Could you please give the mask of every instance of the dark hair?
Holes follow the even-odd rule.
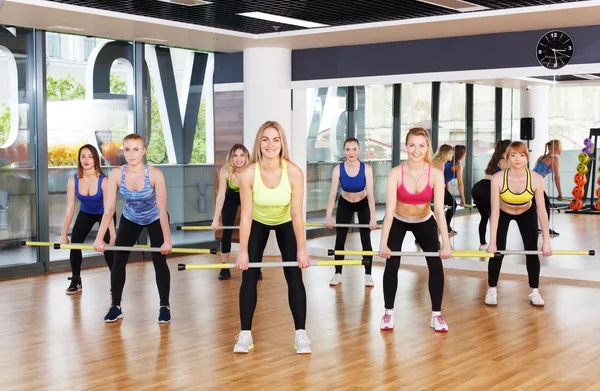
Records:
[[[78,178],[83,178],[83,167],[81,163],[81,156],[82,150],[87,149],[91,152],[93,159],[94,163],[94,167],[97,175],[104,174],[100,166],[100,161],[99,154],[96,148],[90,144],[86,144],[79,148],[77,159],[77,174]]]
[[[496,170],[496,167],[501,159],[504,158],[504,153],[511,143],[511,140],[502,140],[497,142],[495,146],[494,152],[488,163],[487,167],[484,173],[488,175],[493,175]]]
[[[466,153],[466,146],[462,145],[455,145],[454,148],[454,162],[456,163],[460,161],[465,155]]]
[[[344,148],[347,143],[353,142],[357,143],[359,146],[360,148],[360,144],[358,139],[353,137],[349,137],[351,138],[347,138],[344,142],[343,146]]]

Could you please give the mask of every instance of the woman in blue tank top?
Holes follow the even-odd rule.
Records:
[[[369,224],[369,228],[363,228],[359,229],[363,252],[372,250],[370,235],[370,230],[375,229],[377,224],[373,185],[373,173],[371,167],[358,160],[360,150],[359,141],[355,138],[348,138],[344,143],[345,162],[335,167],[332,173],[332,181],[328,203],[325,226],[329,229],[333,227],[332,213],[339,185],[341,185],[342,193],[339,198],[336,213],[336,224],[351,224],[354,213],[356,213],[360,224]],[[335,250],[344,250],[348,228],[337,227],[336,234]],[[372,287],[374,283],[371,273],[372,267],[372,256],[365,256],[365,286]],[[329,286],[338,286],[342,280],[342,266],[335,266],[336,272],[334,276],[329,282]],[[335,260],[343,260],[344,256],[336,255]]]
[[[73,227],[71,237],[72,243],[83,243],[93,227],[96,223],[101,224],[108,182],[100,166],[99,154],[94,146],[87,144],[79,148],[78,155],[77,172],[68,180],[67,189],[67,207],[61,233],[60,244],[69,244],[68,232],[75,212],[76,198],[80,203],[80,209]],[[66,290],[66,294],[74,294],[82,290],[81,268],[82,262],[82,250],[70,250],[70,259],[72,274],[70,286]],[[109,220],[109,225],[103,240],[115,243],[115,227],[114,218]],[[104,255],[107,265],[111,270],[114,256],[113,252],[107,251]]]
[[[457,208],[457,204],[454,196],[449,192],[449,184],[452,180],[457,179],[458,188],[461,199],[460,206],[464,206],[465,202],[463,179],[463,167],[461,163],[466,154],[466,148],[463,144],[454,146],[453,160],[444,164],[444,179],[446,184],[445,201],[446,206],[451,207],[446,210],[446,220],[448,232],[449,234],[454,235],[458,233],[452,229],[450,224],[453,216]]]
[[[152,257],[160,299],[158,323],[168,323],[171,319],[169,303],[170,283],[170,274],[165,255],[171,253],[172,246],[167,208],[167,194],[164,176],[158,168],[147,166],[143,161],[146,150],[143,138],[136,134],[130,134],[123,139],[123,151],[127,164],[113,170],[110,174],[108,181],[107,201],[101,226],[94,244],[95,251],[103,252],[106,244],[103,238],[112,215],[115,211],[118,187],[125,202],[123,213],[120,220],[116,240],[116,246],[133,247],[143,229],[147,228],[152,247],[161,247],[161,253],[153,252]],[[125,280],[125,271],[130,252],[116,250],[114,262],[111,272],[112,305],[104,319],[108,323],[122,318],[121,301]]]
[[[511,140],[501,140],[496,143],[492,157],[490,159],[486,168],[484,177],[473,186],[472,191],[472,197],[475,204],[480,215],[479,231],[480,245],[479,250],[487,250],[486,231],[491,212],[491,179],[493,175],[506,169],[508,165],[504,156],[506,149],[511,145]]]
[[[558,191],[557,200],[563,200],[560,176],[560,163],[559,156],[562,152],[562,145],[560,140],[557,139],[548,141],[545,145],[544,155],[538,158],[532,171],[539,173],[544,179],[548,174],[553,173],[553,178]],[[545,191],[544,193],[545,208],[549,218],[551,217],[550,210],[550,201]],[[559,236],[559,233],[550,228],[550,236],[552,237]]]

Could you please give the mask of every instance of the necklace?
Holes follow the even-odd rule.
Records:
[[[132,186],[134,189],[138,189],[138,180],[141,178],[145,177],[145,170],[144,169],[137,171],[138,172],[132,170],[128,167],[126,172],[126,176],[130,178],[133,182],[133,186]]]

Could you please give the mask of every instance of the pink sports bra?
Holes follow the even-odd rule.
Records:
[[[397,198],[398,202],[411,205],[420,205],[430,203],[433,196],[433,189],[430,183],[431,166],[429,166],[428,179],[427,184],[420,192],[416,193],[410,193],[406,188],[404,184],[404,164],[402,164],[402,181],[401,185],[397,188]]]

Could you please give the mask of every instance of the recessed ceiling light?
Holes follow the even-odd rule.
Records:
[[[85,31],[85,29],[81,28],[72,27],[68,26],[63,26],[57,25],[55,26],[51,26],[46,28],[46,30],[50,30],[53,31],[57,30],[64,31],[78,32]]]
[[[309,21],[281,16],[266,13],[262,12],[246,12],[244,13],[238,13],[237,15],[258,19],[290,25],[293,25],[307,28],[328,27],[328,25]]]
[[[466,1],[462,0],[418,0],[418,1],[450,9],[461,12],[466,12],[479,11],[489,9],[488,7],[483,6]]]
[[[160,43],[164,43],[168,42],[168,40],[155,38],[147,37],[142,37],[140,38],[136,38],[133,40],[140,42],[149,42]]]
[[[157,0],[163,2],[168,3],[186,6],[197,6],[209,4],[212,4],[212,2],[203,0]]]

